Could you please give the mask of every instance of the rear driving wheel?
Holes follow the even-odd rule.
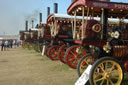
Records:
[[[51,46],[48,50],[48,56],[51,60],[55,61],[59,60],[58,55],[57,57],[58,51],[60,46],[58,45],[54,45],[56,46]]]
[[[82,56],[86,55],[86,50],[82,48],[78,45],[74,45],[76,46],[72,46],[69,48],[68,49],[66,52],[65,56],[67,64],[72,68],[76,69],[78,62],[78,61]]]
[[[66,61],[66,60],[64,56],[66,52],[67,46],[66,45],[62,45],[59,49],[58,54],[58,56],[61,62],[63,62],[65,65]]]
[[[124,75],[122,67],[118,60],[115,59],[111,57],[104,57],[100,59],[95,62],[92,67],[90,72],[89,79],[91,85],[121,85],[121,84],[123,80]]]

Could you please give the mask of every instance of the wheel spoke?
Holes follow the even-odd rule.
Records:
[[[73,59],[75,60],[70,63],[72,64],[77,64],[76,61],[76,59]]]
[[[101,75],[101,76],[105,74],[97,72],[96,72],[93,74],[99,75],[97,76]]]
[[[115,70],[110,73],[119,73],[119,71],[117,70]]]
[[[107,67],[108,63],[106,61],[105,68],[105,72],[107,72]]]
[[[75,55],[71,50],[70,52],[74,57]]]
[[[109,80],[107,78],[107,85],[109,85]]]
[[[113,64],[110,70],[110,74],[114,68],[115,65]]]
[[[109,80],[112,85],[113,85],[115,84],[111,81],[113,80]]]
[[[118,81],[119,77],[111,77],[111,79],[117,79]]]
[[[77,64],[78,61],[77,58],[76,58],[74,63]]]
[[[102,85],[103,85],[103,84],[105,80],[101,80],[103,81],[99,84]]]
[[[68,62],[72,63],[75,59],[76,58],[73,58]]]
[[[102,64],[101,62],[101,66],[104,70],[105,69],[104,66],[103,62]]]
[[[102,70],[105,74],[105,71],[100,64],[101,71]]]
[[[95,82],[100,82],[98,81],[104,80],[103,76],[102,78],[95,80]]]
[[[77,56],[78,59],[82,58],[80,57],[82,56],[78,54],[74,55]]]
[[[85,63],[88,65],[90,64],[86,61],[88,61],[87,58]]]

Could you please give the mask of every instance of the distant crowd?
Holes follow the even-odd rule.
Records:
[[[20,43],[15,40],[2,40],[1,42],[0,40],[1,47],[1,51],[4,51],[9,49],[7,48],[12,48],[20,45]]]

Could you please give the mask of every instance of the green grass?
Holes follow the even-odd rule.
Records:
[[[41,53],[36,52],[36,56],[42,56]]]
[[[72,69],[68,66],[69,65],[64,64],[59,61],[60,62],[55,62],[55,63],[59,64],[54,66],[50,69],[52,70],[55,71],[65,71],[74,70]]]

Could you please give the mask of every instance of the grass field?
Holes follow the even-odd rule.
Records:
[[[46,56],[41,56],[41,54],[34,51],[35,50],[30,50],[21,48],[18,48],[14,49],[9,49],[9,51],[1,52],[0,50],[0,77],[0,85],[74,85],[74,84],[78,78],[77,72],[76,69],[71,69],[68,65],[64,64],[59,61],[52,61]],[[125,81],[124,79],[123,85],[128,85],[128,76],[125,76]]]

